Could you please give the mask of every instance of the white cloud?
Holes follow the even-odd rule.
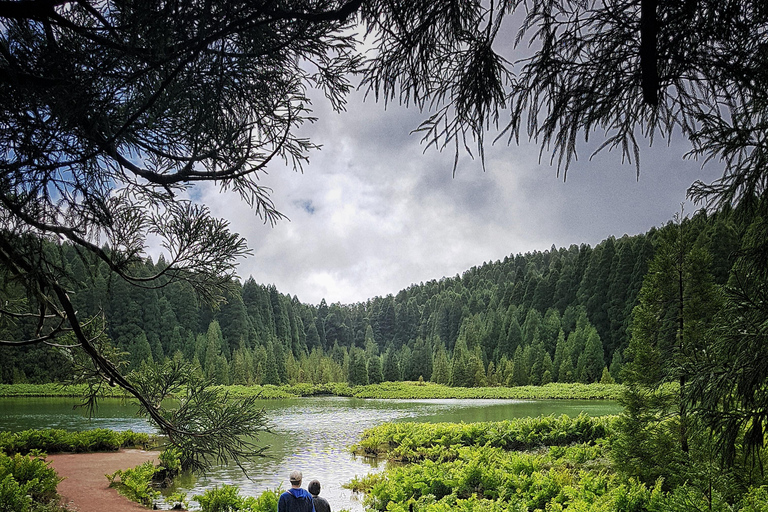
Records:
[[[538,164],[539,149],[528,142],[518,146],[495,145],[487,148],[485,172],[479,162],[463,156],[454,178],[452,149],[442,153],[429,149],[425,154],[416,134],[409,134],[423,116],[417,112],[370,103],[359,104],[359,94],[352,97],[347,114],[332,113],[323,102],[315,107],[320,122],[302,129],[315,142],[323,145],[323,150],[313,153],[302,174],[274,165],[262,183],[272,188],[276,207],[292,220],[266,227],[232,192],[223,194],[211,186],[201,188],[202,197],[215,214],[231,220],[231,228],[246,237],[254,255],[240,263],[239,274],[243,279],[251,275],[260,283],[275,284],[279,290],[315,304],[321,301],[349,303],[398,291],[411,284],[461,273],[470,267],[518,253],[582,243],[594,245],[608,236],[641,233],[670,219],[685,198],[685,190],[697,178],[706,177],[695,163],[681,161],[685,146],[645,150],[641,179],[636,181],[634,165],[622,165],[618,154],[602,154],[591,161],[583,157],[569,170],[567,183],[557,176],[556,168]]]

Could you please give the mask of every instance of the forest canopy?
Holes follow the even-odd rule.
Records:
[[[461,275],[414,285],[393,296],[375,297],[359,304],[306,304],[252,278],[234,282],[224,302],[217,309],[197,301],[191,286],[179,283],[148,292],[111,277],[102,264],[84,268],[72,246],[64,246],[61,256],[79,278],[73,285],[73,303],[86,317],[105,312],[109,337],[119,350],[129,354],[129,368],[139,368],[143,362],[178,357],[199,364],[203,373],[219,384],[266,384],[348,382],[355,384],[421,379],[460,386],[541,384],[548,382],[594,382],[606,378],[621,380],[622,355],[629,344],[632,312],[660,243],[682,227],[673,222],[645,234],[607,239],[593,248],[585,245],[517,255],[469,269]],[[688,242],[710,255],[702,269],[717,286],[725,285],[735,260],[741,228],[727,216],[700,213],[682,222]],[[67,366],[62,359],[51,359],[49,365],[40,364],[38,348],[22,351],[5,349],[1,371],[3,382],[42,381],[54,376],[65,377]],[[137,271],[148,274],[159,272],[167,262],[146,260]],[[27,336],[21,323],[9,336],[20,340]],[[669,303],[663,316],[673,317],[674,303]]]

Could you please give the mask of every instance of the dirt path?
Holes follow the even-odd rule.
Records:
[[[126,512],[147,511],[148,509],[118,494],[116,490],[109,487],[109,480],[104,476],[118,470],[132,468],[141,464],[148,460],[155,460],[160,452],[137,450],[121,450],[117,452],[74,454],[57,454],[49,455],[47,460],[51,461],[51,465],[64,480],[58,485],[58,492],[63,498],[63,502],[74,512]]]

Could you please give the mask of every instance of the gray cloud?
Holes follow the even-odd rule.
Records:
[[[701,170],[698,163],[681,160],[686,145],[660,146],[643,152],[641,179],[636,179],[634,165],[622,164],[620,154],[602,153],[590,161],[588,151],[570,168],[566,182],[549,163],[539,164],[539,147],[525,141],[520,146],[500,144],[487,147],[485,171],[479,162],[463,155],[453,177],[453,151],[424,150],[418,134],[409,134],[424,116],[413,110],[360,101],[362,94],[353,95],[347,113],[332,113],[323,101],[315,105],[319,121],[302,129],[304,134],[324,147],[312,155],[302,174],[275,165],[262,182],[274,190],[273,198],[279,210],[291,220],[267,227],[235,196],[212,187],[201,187],[199,192],[215,214],[229,219],[233,229],[246,237],[254,255],[241,262],[238,273],[244,278],[252,275],[258,282],[276,285],[281,292],[298,296],[303,302],[318,303],[323,297],[329,302],[351,303],[398,291],[411,284],[461,273],[470,267],[518,253],[582,243],[596,244],[610,235],[637,234],[670,220],[685,197],[686,190],[695,179],[713,179],[718,173],[716,169]]]

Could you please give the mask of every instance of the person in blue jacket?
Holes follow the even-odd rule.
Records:
[[[301,488],[302,472],[295,470],[289,474],[289,480],[291,484],[291,488],[281,494],[278,503],[278,512],[315,512],[312,496],[307,490]]]

